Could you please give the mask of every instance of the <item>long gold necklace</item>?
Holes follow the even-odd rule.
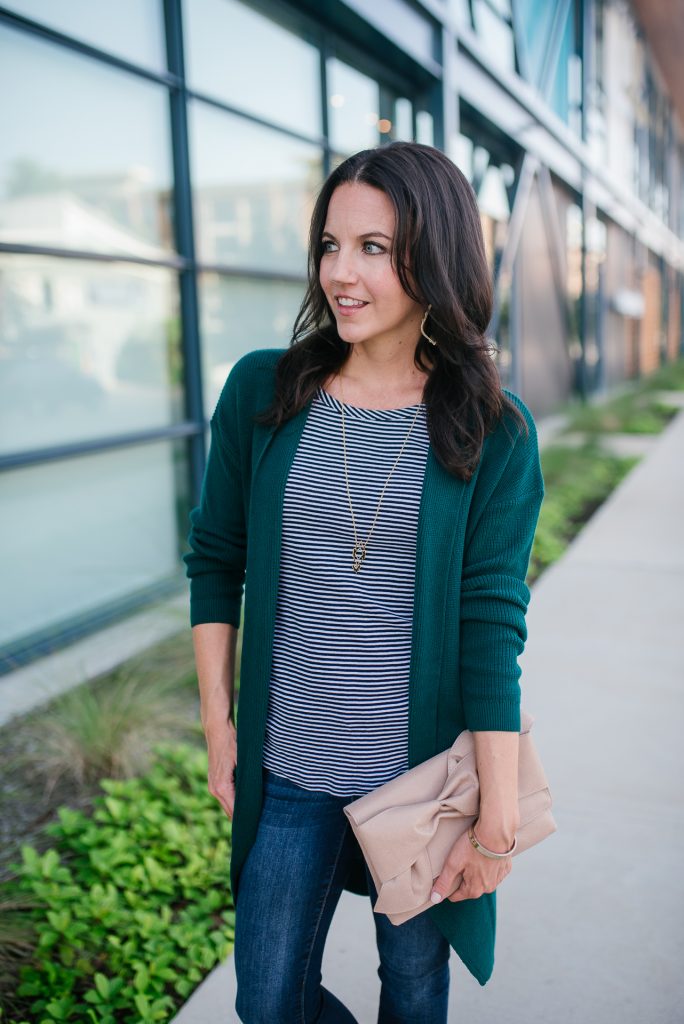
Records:
[[[359,572],[366,557],[367,547],[373,533],[380,511],[384,496],[390,481],[405,449],[418,417],[422,405],[418,404],[417,409],[403,443],[386,480],[379,497],[374,517],[369,531],[365,541],[359,540],[350,489],[346,442],[345,419],[345,404],[341,378],[337,377],[340,383],[343,459],[346,488],[354,535],[354,542],[352,550],[352,566],[355,573]]]

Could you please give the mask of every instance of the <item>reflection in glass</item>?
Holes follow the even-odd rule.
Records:
[[[510,4],[508,0],[493,5],[490,0],[473,0],[473,14],[476,32],[484,48],[492,60],[498,67],[511,72],[515,72],[515,50],[514,35],[510,15]],[[495,5],[499,10],[494,10]]]
[[[417,113],[416,118],[416,141],[426,145],[434,146],[434,120],[432,114],[427,111],[423,110]]]
[[[472,30],[473,26],[470,0],[449,0],[449,9],[452,16],[455,20],[456,25],[459,29]]]
[[[4,5],[16,12],[84,42],[138,64],[160,71],[165,69],[163,30],[163,18],[160,0],[118,0],[114,3],[94,3],[90,0],[21,0],[9,0]]]
[[[583,288],[582,252],[583,230],[583,218],[582,209],[577,205],[572,203],[567,206],[565,222],[566,260],[566,283],[570,314],[570,325],[569,351],[573,359],[578,360],[581,355],[581,307]]]
[[[190,129],[196,227],[199,257],[205,263],[255,267],[304,274],[306,270],[306,253],[308,229],[314,197],[322,178],[321,152],[317,147],[284,136],[280,133],[196,101],[191,104]]]
[[[405,98],[398,98],[395,103],[395,120],[393,136],[395,140],[408,141],[413,141],[413,109],[411,101]]]
[[[331,58],[327,62],[329,135],[332,148],[348,154],[379,145],[378,121],[380,116],[380,90],[377,82],[336,58]]]
[[[0,490],[0,518],[4,524],[0,539],[0,560],[3,567],[0,598],[4,612],[0,619],[0,644],[7,644],[51,626],[66,625],[67,621],[179,573],[179,542],[176,508],[185,502],[176,482],[186,480],[184,446],[165,442],[77,458],[4,473]]]
[[[237,0],[185,0],[183,7],[188,78],[191,88],[272,122],[313,137],[319,137],[322,131],[320,103],[320,57],[316,48]]]
[[[168,116],[168,98],[165,89],[18,31],[0,25],[0,94],[13,99],[0,105],[0,241],[157,257],[173,248],[169,210],[172,174]]]
[[[524,58],[522,68],[530,82],[536,86],[540,85],[550,45],[550,35],[556,12],[556,5],[545,0],[516,0],[517,23],[521,34],[521,41],[524,48]]]
[[[496,280],[506,240],[510,216],[515,174],[513,166],[496,159],[483,145],[474,145],[471,138],[460,133],[452,147],[453,158],[471,184],[477,197],[488,262],[493,275]]]
[[[230,278],[205,272],[200,278],[200,306],[205,410],[208,417],[212,414],[225,380],[233,365],[241,356],[252,350],[263,348],[285,348],[289,343],[295,318],[304,294],[305,286],[272,281],[265,282],[244,278]]]
[[[150,267],[124,267],[39,256],[0,256],[0,452],[10,453],[163,426],[182,420],[180,333],[176,277],[168,270]]]

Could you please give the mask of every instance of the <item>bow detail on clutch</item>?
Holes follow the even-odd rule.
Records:
[[[440,874],[451,847],[477,816],[479,808],[479,788],[473,734],[465,729],[449,750],[445,751],[348,805],[344,809],[363,852],[378,892],[374,911],[388,914],[392,923],[399,924],[432,905],[429,899],[433,881]],[[550,813],[551,799],[543,769],[529,734],[533,719],[523,711],[520,741],[518,782],[521,825],[518,831],[517,853],[539,841],[557,828]]]

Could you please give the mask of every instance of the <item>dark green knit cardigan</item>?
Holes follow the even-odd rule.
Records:
[[[450,746],[463,729],[517,731],[520,727],[520,671],[517,661],[526,640],[525,616],[530,595],[525,580],[533,537],[544,490],[533,418],[519,397],[507,392],[525,417],[530,429],[528,438],[509,414],[486,439],[476,473],[467,484],[448,473],[429,451],[418,520],[409,710],[409,766],[414,766]],[[244,631],[239,701],[236,794],[232,834],[231,883],[236,896],[241,869],[255,837],[262,803],[262,753],[266,722],[279,575],[283,497],[286,481],[307,416],[307,407],[276,431],[254,423],[254,414],[266,408],[272,399],[275,365],[283,350],[260,350],[241,358],[230,374],[212,418],[212,440],[199,508],[191,512],[190,553],[185,556],[191,587],[191,624],[218,622],[239,626],[244,585]],[[469,970],[483,986],[493,973],[496,901],[494,893],[458,903],[445,902],[427,910]],[[346,886],[353,892],[368,893],[361,861]]]

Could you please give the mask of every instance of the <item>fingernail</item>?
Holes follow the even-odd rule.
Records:
[[[432,903],[436,904],[442,901],[442,896],[438,891],[433,891],[430,898]]]

